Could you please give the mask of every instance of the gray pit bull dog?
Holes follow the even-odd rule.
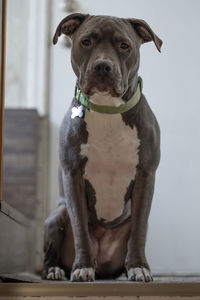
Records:
[[[76,13],[68,16],[61,21],[57,28],[53,41],[56,45],[59,35],[64,34],[72,39],[72,51],[71,56],[72,66],[78,80],[73,101],[63,120],[60,130],[59,157],[60,161],[59,174],[60,193],[58,207],[45,222],[45,234],[43,278],[51,280],[60,280],[70,276],[72,281],[92,281],[96,278],[103,278],[116,277],[125,270],[130,281],[152,281],[152,276],[145,255],[145,244],[148,218],[154,190],[155,174],[160,158],[160,133],[157,121],[141,91],[142,85],[138,73],[140,56],[139,51],[141,44],[152,40],[159,51],[162,43],[146,22],[139,19],[127,19],[105,16],[95,16]]]

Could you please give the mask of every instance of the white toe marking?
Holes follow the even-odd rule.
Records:
[[[95,273],[93,268],[82,268],[80,269],[76,269],[71,275],[71,280],[74,281],[94,281],[95,277]]]
[[[144,276],[145,274],[146,281],[152,281],[153,279],[151,272],[147,269],[145,268],[143,268]]]
[[[95,280],[95,272],[93,268],[89,268],[89,278],[92,278],[92,280]]]
[[[64,270],[60,269],[62,268],[56,267],[51,267],[48,269],[48,273],[47,278],[49,280],[64,280],[65,278],[65,274]]]
[[[81,269],[80,272],[80,279],[82,279],[84,281],[88,280],[87,279],[87,271],[85,269]]]
[[[144,268],[141,268],[138,267],[134,268],[130,268],[128,271],[128,279],[131,281],[137,281],[148,282],[153,280],[151,273],[148,269]]]
[[[141,268],[135,268],[135,280],[138,281],[143,281],[144,283],[145,279]]]
[[[80,269],[76,269],[71,275],[71,280],[73,281],[77,281],[78,279],[79,273],[80,275]]]
[[[50,273],[47,275],[47,279],[52,280],[54,280],[54,273],[50,272],[52,273]]]

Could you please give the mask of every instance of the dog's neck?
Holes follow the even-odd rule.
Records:
[[[129,81],[131,82],[131,83],[128,88],[126,92],[123,96],[123,98],[122,96],[123,101],[127,102],[132,96],[135,92],[137,88],[138,75],[137,75]]]
[[[131,98],[127,101],[122,97],[123,98],[111,97],[109,94],[105,93],[99,95],[99,92],[93,91],[98,95],[96,96],[91,96],[91,99],[88,99],[81,90],[77,83],[75,90],[75,98],[78,102],[80,105],[81,103],[80,107],[84,107],[92,110],[98,112],[109,114],[123,113],[133,108],[140,101],[142,93],[142,81],[141,77],[138,77],[137,88],[135,92]]]

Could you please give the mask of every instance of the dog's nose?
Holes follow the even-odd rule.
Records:
[[[94,64],[94,69],[97,74],[103,76],[103,75],[107,75],[108,73],[112,72],[113,66],[112,67],[112,62],[107,60],[97,60]]]

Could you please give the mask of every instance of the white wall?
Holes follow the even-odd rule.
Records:
[[[160,124],[162,137],[162,158],[157,175],[156,186],[149,223],[147,247],[147,257],[154,273],[200,273],[200,241],[199,237],[200,219],[199,175],[200,165],[199,155],[200,151],[200,129],[199,125],[200,101],[199,93],[200,63],[199,55],[200,51],[199,31],[200,25],[199,13],[200,9],[200,0],[169,0],[165,1],[157,0],[125,0],[121,1],[107,0],[96,1],[90,0],[80,1],[82,10],[91,14],[102,14],[126,17],[137,17],[146,20],[152,28],[164,42],[161,55],[158,53],[153,43],[143,45],[141,49],[141,59],[140,74],[143,78],[144,84],[144,93]],[[51,67],[51,96],[50,109],[51,131],[51,158],[50,193],[51,209],[55,207],[58,190],[57,186],[58,138],[58,127],[73,96],[75,80],[70,63],[70,51],[63,48],[59,43],[56,47],[52,46]],[[53,4],[52,35],[58,23],[65,15],[60,9],[58,1],[54,0]]]
[[[5,103],[6,107],[25,107],[26,103],[27,87],[27,71],[28,47],[28,26],[27,26],[29,14],[29,6],[27,0],[19,0],[19,4],[17,1],[7,0],[7,15],[6,50],[6,78]],[[18,9],[20,4],[20,10]]]
[[[5,94],[5,106],[8,108],[36,108],[39,114],[43,116],[48,113],[48,86],[49,76],[48,71],[49,51],[49,23],[50,17],[49,0],[7,0],[7,21],[6,44],[6,71]]]

